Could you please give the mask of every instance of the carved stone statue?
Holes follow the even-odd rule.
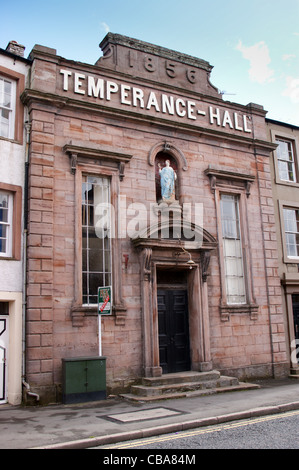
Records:
[[[160,163],[158,163],[160,177],[161,189],[162,200],[165,202],[171,203],[171,202],[175,201],[175,182],[177,178],[176,172],[173,169],[170,165],[170,160],[166,160],[165,165],[167,165],[163,168],[162,169]]]

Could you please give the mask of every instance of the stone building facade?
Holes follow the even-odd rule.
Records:
[[[269,140],[278,146],[271,155],[270,164],[272,180],[272,188],[274,209],[277,231],[278,255],[278,272],[281,283],[281,287],[283,302],[288,361],[290,365],[291,375],[299,376],[299,303],[299,275],[298,271],[299,253],[299,196],[298,192],[299,176],[298,156],[299,152],[299,127],[290,124],[266,119],[269,135]]]
[[[141,377],[157,377],[171,372],[216,370],[244,379],[286,375],[289,369],[278,267],[278,256],[269,158],[276,145],[269,142],[263,107],[252,103],[246,106],[226,101],[210,81],[211,67],[207,61],[109,32],[100,45],[104,55],[93,65],[80,63],[60,57],[53,48],[36,45],[31,52],[32,67],[30,84],[22,95],[22,102],[27,106],[31,125],[30,147],[26,338],[26,380],[45,402],[61,400],[62,358],[98,356],[100,339],[102,353],[106,358],[108,392],[117,393],[126,390]],[[101,339],[98,330],[97,290],[98,286],[112,286],[112,314],[101,316]]]
[[[23,205],[25,190],[25,182],[28,129],[25,124],[26,118],[26,112],[20,98],[26,86],[26,82],[30,69],[31,62],[24,58],[25,47],[11,40],[5,49],[0,49],[0,404],[9,402],[14,405],[20,404],[22,400],[22,385],[24,344],[23,339],[25,310],[24,305],[25,298],[24,279],[24,265],[26,242],[24,238],[24,218]]]

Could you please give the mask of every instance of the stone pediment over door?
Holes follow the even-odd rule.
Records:
[[[196,224],[178,219],[175,223],[164,222],[159,221],[157,224],[149,226],[131,238],[133,245],[140,250],[146,249],[150,257],[160,262],[166,266],[176,266],[182,268],[186,267],[191,268],[200,267],[202,278],[205,283],[207,276],[207,271],[209,263],[211,251],[217,247],[217,240],[206,230]]]
[[[217,245],[217,240],[205,229],[191,222],[178,219],[173,220],[159,221],[158,223],[147,226],[144,230],[142,230],[131,237],[132,242],[136,246],[166,247],[170,248],[182,244],[190,249],[214,249]]]

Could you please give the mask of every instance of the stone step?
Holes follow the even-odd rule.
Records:
[[[212,377],[212,375],[209,379],[203,380],[184,381],[171,382],[169,378],[161,384],[158,383],[161,381],[156,381],[148,385],[139,385],[131,387],[131,393],[135,394],[139,396],[152,396],[163,395],[171,393],[210,389],[220,387],[228,387],[234,385],[238,385],[238,378],[221,376],[217,377]]]
[[[121,397],[131,401],[148,402],[176,398],[198,396],[237,390],[247,390],[253,388],[259,388],[258,385],[244,383],[240,383],[236,377],[221,376],[219,371],[214,370],[209,372],[196,372],[190,371],[172,374],[166,374],[160,377],[143,378],[141,385],[136,385],[131,387],[131,393],[127,394],[122,394]]]
[[[211,380],[216,380],[220,378],[220,372],[215,370],[207,372],[198,372],[190,371],[178,373],[165,374],[159,377],[154,377],[142,378],[142,385],[149,386],[157,386],[169,384],[176,384],[188,382],[197,382],[195,383],[203,382]]]
[[[299,368],[291,368],[290,373],[290,377],[295,378],[299,378]]]
[[[143,402],[147,403],[160,401],[165,400],[183,398],[190,398],[194,397],[205,396],[214,394],[231,392],[238,391],[248,390],[261,388],[260,386],[255,384],[251,384],[239,382],[238,385],[233,385],[213,388],[199,389],[190,391],[179,391],[171,393],[155,395],[143,396],[139,396],[133,393],[126,394],[122,394],[121,397],[131,402]]]

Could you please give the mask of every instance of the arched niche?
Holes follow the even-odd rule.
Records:
[[[165,152],[169,155],[175,158],[176,161],[178,166],[178,170],[180,171],[181,170],[186,171],[188,168],[188,164],[186,159],[183,153],[179,148],[172,144],[166,141],[164,141],[156,144],[151,148],[148,157],[148,162],[150,166],[154,166],[155,164],[155,159],[158,153],[161,152]]]
[[[180,193],[180,188],[181,172],[187,170],[188,166],[187,161],[184,155],[181,150],[174,145],[166,141],[164,141],[156,144],[152,147],[149,153],[148,160],[149,165],[154,166],[155,176],[156,202],[162,202],[161,189],[161,180],[160,176],[159,169],[163,169],[166,165],[166,161],[169,159],[170,165],[175,172],[176,176],[175,187],[175,201],[179,201]]]
[[[161,184],[160,169],[166,168],[166,161],[170,161],[170,166],[174,171],[176,178],[174,182],[174,199],[179,202],[179,180],[180,176],[178,173],[178,165],[176,159],[170,154],[164,151],[160,151],[162,152],[158,152],[155,158],[155,166],[154,164],[155,172],[155,178],[156,198],[156,202],[161,203],[163,200],[161,190]],[[174,202],[173,200],[170,202]]]

